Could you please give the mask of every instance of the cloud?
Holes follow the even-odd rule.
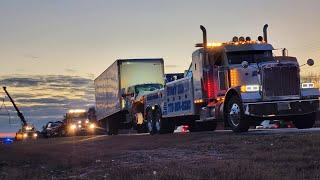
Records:
[[[36,86],[39,84],[39,80],[37,79],[21,77],[17,78],[15,77],[11,77],[13,78],[7,78],[0,80],[0,84],[4,85],[5,86],[21,87],[25,87]]]
[[[0,77],[0,82],[1,86],[6,86],[10,94],[13,98],[20,109],[23,113],[27,120],[33,123],[39,128],[47,122],[52,121],[61,120],[68,109],[75,108],[80,108],[87,109],[91,106],[94,106],[94,87],[92,78],[78,76],[58,75],[36,75],[30,76],[16,75],[14,76],[4,76]],[[8,108],[11,116],[19,122],[14,109],[8,98],[5,98],[5,104]],[[0,117],[0,133],[2,125],[8,124],[7,117]]]
[[[69,73],[76,73],[77,71],[77,70],[66,68],[65,71]]]

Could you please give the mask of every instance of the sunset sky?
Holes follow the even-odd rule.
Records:
[[[92,80],[103,71],[117,58],[161,57],[165,59],[166,72],[180,72],[188,68],[195,43],[201,42],[200,24],[206,25],[209,41],[221,42],[230,41],[233,36],[250,36],[254,39],[262,33],[262,28],[265,23],[269,23],[269,41],[277,48],[289,48],[289,55],[296,56],[302,64],[309,58],[315,59],[315,66],[302,68],[303,73],[308,72],[318,72],[320,68],[320,0],[314,0],[262,0],[223,1],[207,0],[187,1],[181,0],[55,0],[1,0],[0,5],[0,80],[1,86],[7,85],[9,91],[21,107],[27,118],[39,126],[43,125],[47,120],[59,120],[67,108],[78,107],[86,108],[94,104],[94,92]],[[8,118],[2,108],[0,115],[0,131],[7,131],[18,128],[8,124]],[[10,107],[12,118],[17,118]],[[0,90],[0,99],[5,95]],[[10,105],[6,98],[6,106]]]

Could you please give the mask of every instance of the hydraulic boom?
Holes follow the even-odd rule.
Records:
[[[9,98],[14,107],[17,112],[17,114],[20,119],[22,123],[23,128],[24,127],[27,126],[27,123],[23,115],[20,111],[16,105],[14,101],[6,89],[6,87],[3,87],[3,91],[4,90],[6,94]]]

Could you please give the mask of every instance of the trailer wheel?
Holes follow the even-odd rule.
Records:
[[[117,119],[113,118],[112,118],[108,120],[107,119],[106,126],[107,134],[110,135],[117,135],[118,133]]]
[[[232,96],[227,103],[227,107],[226,116],[227,121],[234,132],[247,132],[249,128],[250,125],[248,120],[246,119],[245,118],[243,111],[243,109],[240,98],[237,96]]]
[[[312,128],[315,123],[316,117],[316,113],[312,113],[310,114],[298,116],[295,116],[293,122],[294,126],[299,129],[303,129]]]

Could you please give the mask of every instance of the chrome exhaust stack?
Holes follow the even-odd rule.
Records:
[[[202,30],[203,34],[203,48],[206,49],[207,49],[207,35],[206,28],[204,26],[200,25],[200,29]]]
[[[263,38],[266,43],[268,43],[268,33],[267,35],[268,24],[265,24],[263,28]]]

